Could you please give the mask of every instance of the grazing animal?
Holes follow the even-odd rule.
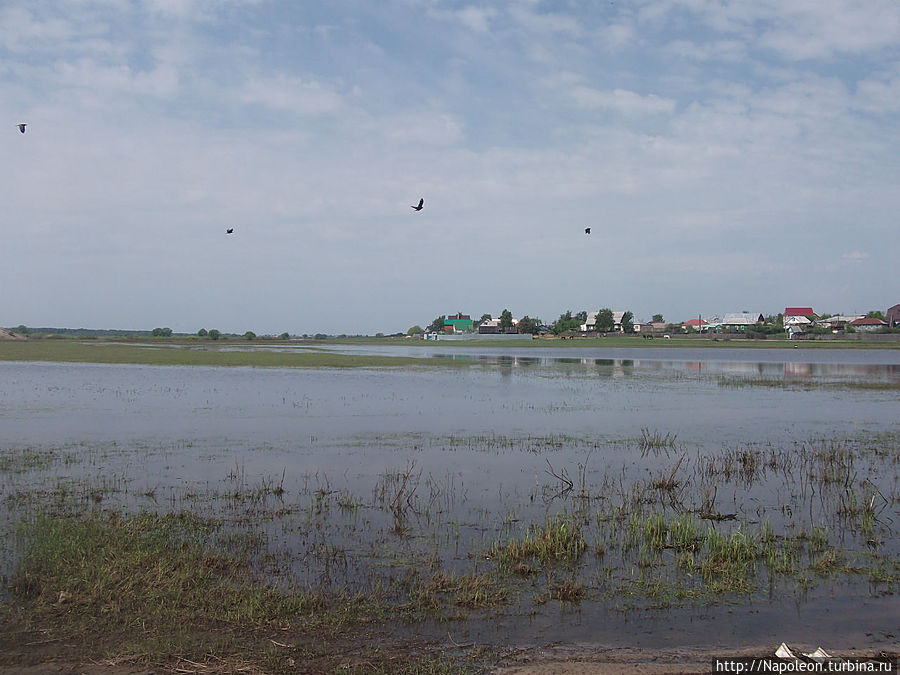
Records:
[[[416,206],[411,206],[414,210],[418,211],[422,210],[424,204],[424,200],[425,199],[421,198]]]
[[[234,228],[230,228],[226,229],[226,234],[231,234],[234,232]]]
[[[26,133],[26,123],[19,123],[17,126],[21,133],[24,134]]]
[[[591,234],[591,228],[589,227],[587,228],[585,228],[585,234]]]

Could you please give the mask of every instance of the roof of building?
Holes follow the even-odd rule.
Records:
[[[613,317],[613,324],[621,324],[624,317],[625,311],[612,311]],[[599,312],[595,311],[596,312],[590,312],[587,314],[587,318],[584,325],[596,325],[596,319]]]
[[[803,325],[813,323],[804,315],[786,315],[784,319],[784,325]]]
[[[823,319],[819,320],[820,323],[848,323],[853,321],[865,317],[862,315],[836,315]]]
[[[877,318],[864,317],[849,322],[854,326],[884,326],[888,325],[884,320]]]
[[[742,312],[738,313],[727,313],[721,323],[731,325],[750,325],[758,323],[763,314],[759,312],[754,313],[748,312]]]
[[[708,325],[708,322],[700,318],[696,319],[691,319],[682,323],[682,325],[687,326],[697,326]]]
[[[806,316],[811,315],[815,316],[815,312],[813,311],[812,307],[786,307],[784,311],[784,316]]]

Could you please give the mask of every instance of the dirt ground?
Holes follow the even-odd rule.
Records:
[[[715,657],[753,657],[772,656],[776,645],[727,652],[679,649],[660,651],[620,648],[594,648],[552,647],[523,650],[504,659],[504,664],[488,671],[494,675],[663,675],[712,673],[711,661]],[[41,664],[29,666],[0,666],[0,675],[48,675],[52,674],[119,675],[148,675],[152,673],[193,673],[211,675],[230,673],[243,673],[256,674],[262,672],[238,663],[196,663],[188,661],[159,668],[139,667],[125,663],[105,662],[76,663],[63,661],[51,660]],[[858,657],[890,654],[896,659],[899,652],[895,649],[887,652],[871,650],[833,653],[833,656]],[[299,663],[297,672],[312,672]],[[815,649],[800,644],[801,649]]]
[[[633,675],[659,675],[711,673],[713,657],[772,657],[778,645],[767,645],[758,647],[727,651],[719,650],[676,649],[659,651],[619,648],[596,648],[592,649],[558,648],[531,650],[515,658],[513,663],[492,670],[493,675],[610,675],[614,674]],[[830,652],[832,656],[847,657],[873,657],[887,653],[896,659],[900,645],[894,645],[894,649],[887,652],[873,650],[845,652]],[[816,646],[793,645],[803,650],[813,651]]]

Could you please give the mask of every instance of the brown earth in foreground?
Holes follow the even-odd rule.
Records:
[[[657,651],[645,649],[555,646],[506,651],[506,656],[499,659],[500,664],[484,671],[498,675],[661,675],[712,673],[711,661],[715,657],[752,657],[773,656],[775,645],[735,650],[671,649]],[[3,659],[8,665],[0,665],[0,675],[96,674],[101,675],[147,675],[153,673],[191,673],[213,675],[228,673],[262,674],[266,672],[235,657],[227,659],[209,658],[202,663],[183,659],[170,663],[149,665],[135,663],[136,657],[95,661],[70,659],[50,648],[45,662],[33,663],[42,650],[30,651],[26,660],[33,665],[9,665],[9,654]],[[296,673],[339,672],[344,669],[357,673],[366,672],[366,661],[350,657],[341,665],[339,657],[326,663],[296,663]],[[891,656],[896,660],[900,654],[900,645],[894,645],[888,650],[867,650],[831,652],[833,656],[858,657]],[[399,646],[370,646],[380,652],[379,667],[391,662],[390,652],[395,649],[398,661],[403,662],[409,653],[401,653]],[[804,650],[813,650],[815,646],[791,645]]]

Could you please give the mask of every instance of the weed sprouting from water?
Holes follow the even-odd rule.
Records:
[[[674,449],[676,444],[676,435],[669,433],[664,434],[658,430],[651,431],[647,428],[641,428],[641,437],[638,441],[638,445],[641,450],[646,452],[652,450],[658,451],[661,450]]]
[[[560,513],[546,521],[543,526],[533,527],[520,539],[513,539],[494,544],[489,553],[489,557],[500,560],[504,564],[511,567],[533,559],[545,565],[563,562],[573,563],[579,559],[584,552],[586,545],[580,524],[573,514]]]

